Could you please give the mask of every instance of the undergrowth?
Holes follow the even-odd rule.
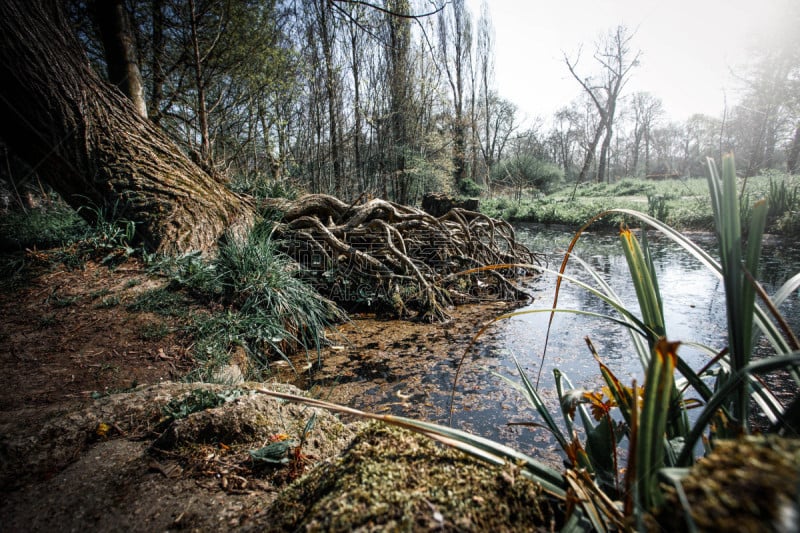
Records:
[[[280,252],[269,236],[268,225],[257,225],[245,239],[229,236],[220,246],[217,256],[209,260],[196,253],[162,260],[157,268],[171,279],[170,291],[180,289],[206,305],[212,311],[195,313],[188,331],[195,341],[194,353],[198,367],[190,374],[189,379],[210,380],[221,366],[227,363],[233,350],[240,346],[248,356],[250,377],[258,379],[270,373],[269,364],[276,356],[291,364],[290,355],[299,350],[305,351],[308,363],[320,362],[320,348],[324,343],[324,329],[346,317],[341,311],[300,278],[298,269],[292,260]]]
[[[481,200],[481,213],[510,221],[565,225],[577,228],[598,213],[618,208],[641,211],[677,229],[709,231],[714,229],[714,219],[705,178],[689,178],[653,181],[642,179],[625,178],[615,183],[596,183],[568,184],[545,195],[532,188],[529,194],[520,194],[516,191],[499,192],[492,198]],[[742,221],[747,223],[748,198],[767,198],[769,206],[766,231],[776,234],[792,235],[800,228],[800,177],[768,171],[758,176],[738,179],[737,184],[742,200]],[[622,218],[612,215],[596,223],[595,227],[617,228]]]
[[[270,363],[275,357],[290,361],[290,355],[299,350],[306,351],[308,363],[319,360],[325,327],[345,319],[344,313],[300,278],[297,266],[291,259],[279,252],[269,235],[269,222],[260,223],[244,238],[226,236],[214,258],[203,257],[200,253],[190,253],[177,257],[166,257],[147,253],[136,245],[136,224],[119,217],[115,208],[108,211],[87,207],[84,214],[95,223],[87,224],[78,213],[58,200],[33,210],[16,213],[0,219],[0,238],[5,252],[23,249],[27,251],[1,254],[0,271],[4,287],[23,283],[32,263],[45,266],[62,265],[70,269],[81,269],[89,259],[113,268],[133,256],[140,257],[150,272],[168,279],[168,285],[140,292],[126,307],[129,312],[149,313],[178,320],[186,334],[193,339],[196,368],[188,377],[193,380],[212,380],[218,369],[228,363],[231,353],[239,346],[250,359],[245,371],[248,377],[259,380],[269,373]],[[102,292],[90,296],[97,308],[118,306],[121,300]],[[145,339],[161,339],[170,332],[168,328],[152,326],[139,333]],[[51,303],[59,308],[76,304],[74,300],[51,294]]]

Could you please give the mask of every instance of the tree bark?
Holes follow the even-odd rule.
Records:
[[[394,152],[390,161],[395,200],[401,204],[410,203],[410,178],[406,169],[406,151],[409,143],[408,134],[409,108],[410,91],[409,87],[411,72],[409,65],[410,31],[410,19],[389,15],[388,19],[389,33],[388,59],[392,141],[394,145]],[[399,13],[406,15],[411,11],[407,0],[396,0],[388,4],[394,13]]]
[[[0,88],[0,134],[14,152],[29,164],[73,207],[93,206],[93,210],[81,209],[81,215],[115,211],[118,216],[135,222],[139,239],[151,250],[170,252],[211,249],[229,227],[240,231],[253,222],[254,210],[250,202],[232,192],[189,160],[159,129],[137,113],[132,103],[107,85],[91,68],[59,4],[41,0],[4,0],[0,5],[0,76],[4,81]]]
[[[109,81],[118,87],[133,103],[138,113],[143,117],[147,117],[147,108],[144,93],[144,87],[137,60],[135,40],[131,31],[129,18],[123,0],[95,0],[92,5],[95,19],[103,44]]]

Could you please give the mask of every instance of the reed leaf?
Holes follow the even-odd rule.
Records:
[[[644,252],[638,241],[628,228],[624,227],[620,232],[620,238],[626,258],[644,322],[659,338],[666,335],[662,303],[654,271],[652,265],[652,261],[648,259],[649,255]],[[656,341],[655,337],[652,342]]]
[[[768,372],[793,366],[800,365],[800,351],[784,355],[779,355],[756,361],[734,373],[728,381],[718,389],[698,416],[690,433],[686,438],[683,450],[677,459],[676,465],[682,467],[689,466],[692,461],[692,451],[707,427],[724,403],[728,401],[730,396],[738,387],[740,382],[748,380],[750,375]]]
[[[664,465],[664,448],[662,444],[666,433],[667,418],[673,390],[673,373],[676,363],[676,351],[679,343],[669,342],[662,338],[654,347],[652,360],[647,370],[645,385],[644,399],[640,416],[636,451],[637,487],[641,504],[648,509],[661,504],[663,500],[658,484],[657,473]]]

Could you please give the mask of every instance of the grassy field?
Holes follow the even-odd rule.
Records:
[[[649,214],[679,230],[710,230],[713,226],[713,217],[706,178],[677,179],[658,181],[626,178],[612,184],[588,183],[576,187],[571,184],[558,189],[547,195],[531,192],[517,201],[501,193],[482,200],[481,211],[490,216],[510,221],[531,222],[579,227],[592,217],[605,210],[615,208],[633,209]],[[790,234],[800,228],[800,176],[773,173],[739,180],[739,187],[743,194],[742,216],[746,219],[753,202],[761,198],[767,199],[769,204],[768,228],[770,232]],[[617,215],[600,220],[597,224],[615,228],[621,220]]]

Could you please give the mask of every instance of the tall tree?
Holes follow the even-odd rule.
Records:
[[[578,114],[574,108],[567,107],[563,107],[556,112],[553,119],[553,126],[550,133],[550,141],[553,147],[554,159],[563,170],[565,178],[569,179],[571,176],[573,161],[573,154],[576,148],[578,134],[575,126],[580,120]]]
[[[792,150],[800,152],[794,139],[800,140],[798,133],[800,125],[800,39],[796,28],[800,23],[800,6],[795,2],[780,2],[782,16],[770,26],[761,28],[756,37],[750,44],[749,61],[738,69],[744,95],[741,104],[733,109],[731,125],[737,136],[737,161],[741,158],[745,173],[750,176],[765,168],[780,168],[785,156],[789,167],[796,167],[796,161],[790,165]]]
[[[328,117],[328,130],[330,141],[330,152],[334,184],[333,191],[336,196],[342,198],[344,191],[344,177],[341,156],[339,110],[338,77],[334,60],[334,41],[336,28],[329,0],[316,0],[314,4],[318,20],[317,28],[319,40],[322,48],[326,102]]]
[[[229,190],[186,158],[179,148],[148,120],[141,116],[131,102],[106,84],[90,67],[60,5],[40,0],[6,0],[0,4],[0,77],[6,81],[0,86],[0,137],[70,204],[78,208],[88,203],[108,212],[116,206],[119,215],[137,223],[137,235],[153,249],[164,251],[182,251],[211,248],[228,227],[243,227],[251,224],[254,214],[249,203]]]
[[[147,108],[144,91],[144,86],[139,67],[135,39],[124,0],[92,0],[92,11],[103,45],[105,55],[108,79],[122,91],[132,102],[138,113],[143,117],[147,118]]]
[[[409,203],[410,193],[410,177],[406,170],[406,153],[409,148],[408,129],[411,101],[411,73],[409,57],[411,43],[410,20],[410,8],[408,0],[387,0],[386,6],[392,13],[387,15],[389,39],[387,45],[387,77],[389,86],[391,127],[393,146],[393,154],[389,174],[392,180],[395,201],[404,204]]]
[[[453,145],[453,157],[454,177],[457,188],[461,190],[466,176],[466,155],[467,127],[464,114],[465,96],[465,81],[471,65],[472,32],[470,16],[464,0],[454,0],[439,14],[439,30],[440,62],[443,66],[451,92],[453,111],[452,125]]]
[[[650,171],[650,151],[652,132],[656,121],[663,112],[662,103],[660,99],[646,92],[638,92],[633,95],[632,102],[632,109],[634,121],[633,141],[631,149],[632,154],[631,171],[636,176],[640,175],[639,169],[640,157],[642,150],[642,144],[644,144],[644,158],[643,175],[648,175]]]
[[[195,78],[197,101],[196,107],[200,136],[200,144],[199,153],[203,162],[207,163],[212,159],[211,145],[206,97],[206,79],[203,72],[203,65],[209,51],[201,54],[198,28],[200,15],[196,8],[194,0],[188,0],[191,52]],[[222,32],[223,20],[220,17],[220,26],[218,32]]]
[[[493,47],[494,35],[487,2],[483,0],[481,4],[481,8],[477,34],[476,52],[478,68],[479,90],[482,113],[482,128],[475,127],[476,137],[479,137],[479,128],[481,130],[484,142],[482,144],[478,138],[475,144],[479,146],[482,153],[485,172],[485,184],[489,184],[489,175],[493,161],[494,151],[491,147],[492,131],[491,125],[493,119],[490,108],[493,95],[494,71],[494,52]]]
[[[164,23],[164,0],[151,0],[151,43],[152,47],[150,59],[151,61],[151,71],[149,108],[148,115],[155,124],[159,124],[162,117],[162,103],[164,96],[164,92],[163,87],[166,80],[165,73],[165,46]]]

